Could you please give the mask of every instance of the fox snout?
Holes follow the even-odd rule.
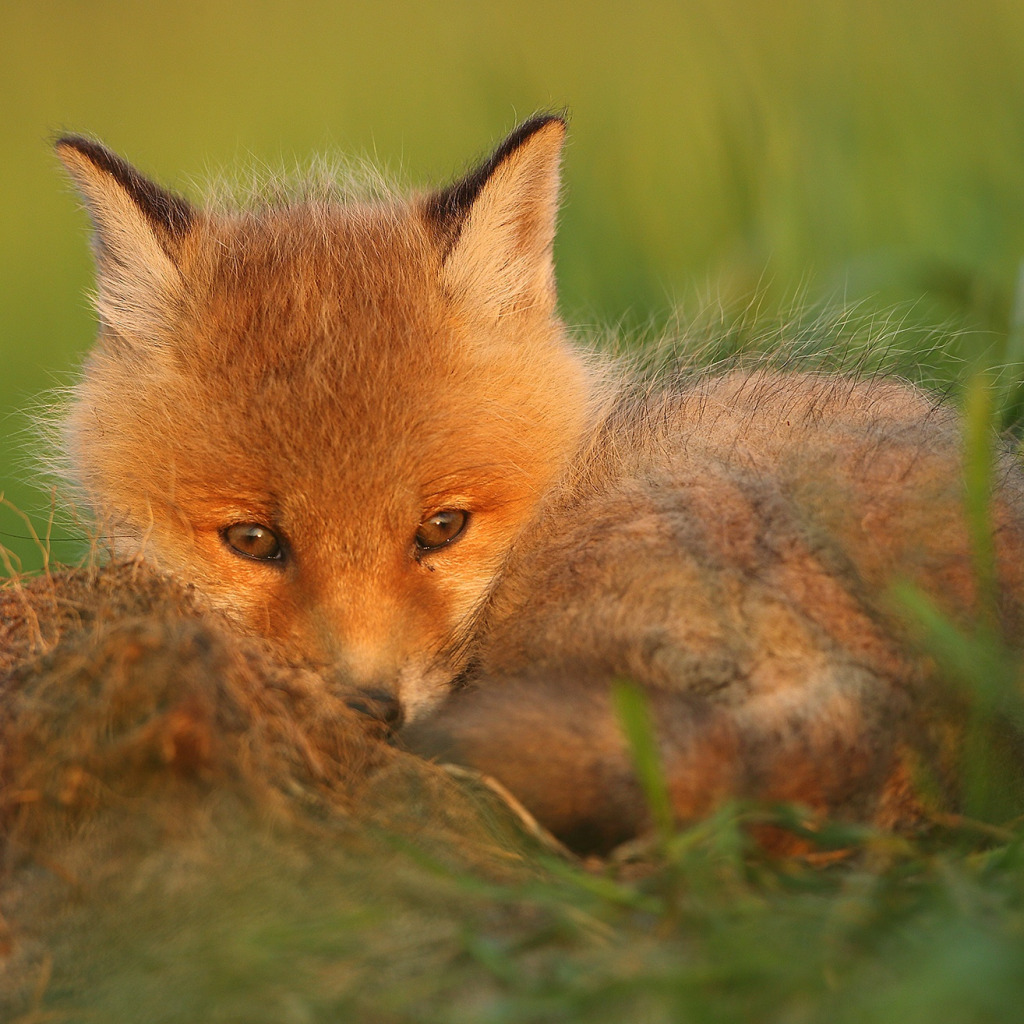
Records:
[[[311,660],[317,663],[331,690],[341,695],[351,709],[370,718],[393,732],[432,709],[445,698],[459,670],[459,664],[435,648],[437,639],[420,637],[405,623],[406,629],[386,630],[376,643],[357,642],[350,631],[334,631],[327,641],[321,630],[310,641]]]
[[[324,646],[330,651],[329,657],[321,658],[322,670],[330,688],[341,695],[348,707],[385,727],[386,731],[398,730],[405,718],[404,709],[399,690],[400,664],[394,657],[395,652],[386,647],[380,650],[368,649],[364,646],[349,646],[335,641]]]
[[[403,725],[404,715],[402,705],[397,693],[393,690],[385,688],[360,688],[346,700],[347,707],[383,725],[390,732],[396,731]]]

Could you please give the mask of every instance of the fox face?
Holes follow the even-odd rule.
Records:
[[[74,392],[63,433],[72,476],[119,557],[141,556],[191,583],[250,630],[280,642],[289,654],[334,672],[349,685],[397,697],[409,718],[439,698],[462,666],[466,637],[507,553],[587,428],[595,398],[592,373],[567,341],[556,313],[551,254],[564,123],[541,116],[519,127],[482,166],[444,190],[401,199],[356,203],[310,200],[222,212],[206,211],[155,184],[96,142],[67,136],[56,145],[93,218],[98,276],[99,341]]]

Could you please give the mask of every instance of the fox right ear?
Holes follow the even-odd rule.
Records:
[[[566,127],[562,116],[541,114],[520,125],[481,166],[462,179],[429,197],[424,207],[427,221],[441,244],[444,280],[453,293],[469,300],[486,316],[494,318],[515,310],[529,310],[546,315],[554,309],[555,297],[552,251],[560,183],[559,168]]]
[[[98,283],[98,310],[103,324],[123,338],[153,338],[165,330],[182,291],[182,278],[176,262],[182,241],[192,228],[195,216],[192,206],[183,198],[150,181],[128,163],[98,143],[77,135],[65,135],[56,141],[56,151],[84,199],[94,225]]]

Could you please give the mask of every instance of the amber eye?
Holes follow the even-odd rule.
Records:
[[[416,533],[415,540],[417,547],[422,551],[429,551],[445,546],[457,538],[464,529],[468,519],[468,513],[460,510],[445,510],[434,514],[424,521],[419,527]]]
[[[222,535],[226,543],[237,553],[256,560],[277,560],[283,558],[283,549],[278,538],[272,530],[257,523],[237,523],[223,529]]]

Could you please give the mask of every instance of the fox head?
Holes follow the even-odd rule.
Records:
[[[556,309],[552,255],[564,122],[544,115],[520,125],[480,167],[445,189],[406,198],[353,202],[312,199],[231,210],[205,210],[156,184],[98,143],[75,135],[60,138],[56,149],[85,201],[94,224],[99,338],[75,390],[63,431],[72,476],[118,556],[143,558],[189,581],[247,628],[283,644],[290,654],[329,669],[353,687],[395,695],[409,718],[438,698],[461,667],[463,641],[507,554],[584,431],[591,402],[590,373],[566,339]]]

